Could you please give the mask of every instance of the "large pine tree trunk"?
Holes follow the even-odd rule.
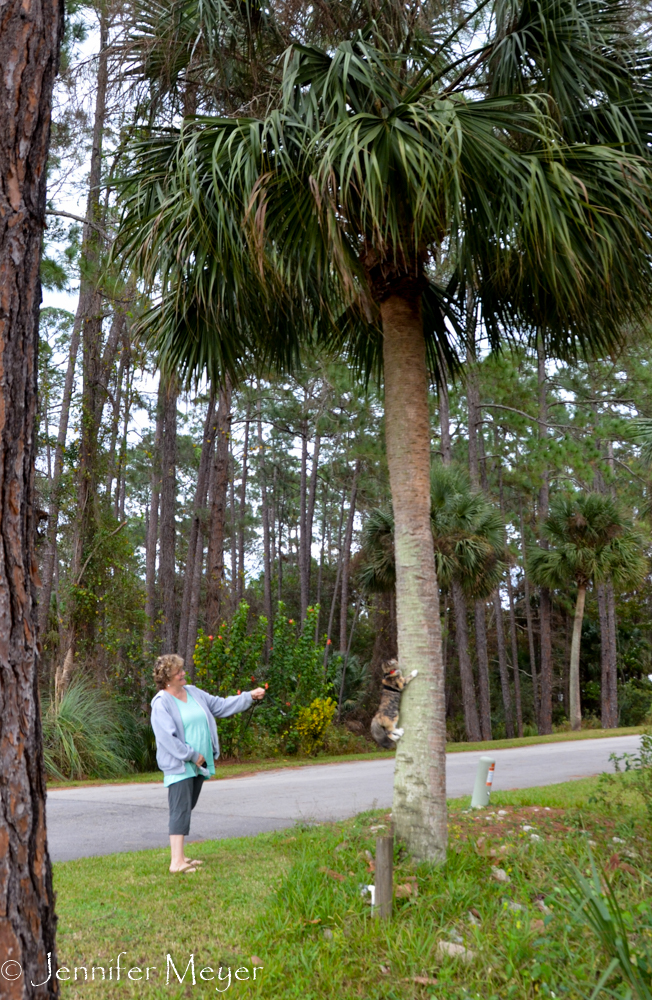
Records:
[[[406,732],[397,747],[394,786],[393,816],[396,833],[416,860],[443,861],[447,853],[447,819],[445,767],[446,726],[445,721],[445,692],[442,656],[438,589],[430,517],[430,421],[425,346],[420,301],[392,295],[381,304],[384,350],[385,410],[387,458],[395,522],[396,592],[399,660],[404,675],[418,669],[420,675],[408,686],[402,697],[400,723]]]
[[[581,636],[586,594],[586,586],[580,585],[578,589],[573,627],[570,658],[569,685],[570,717],[571,725],[573,730],[581,730],[580,677],[580,658]]]
[[[164,653],[175,652],[177,637],[175,623],[176,614],[175,587],[176,508],[177,411],[178,384],[175,377],[172,376],[165,380],[164,391],[161,456],[160,530],[159,553],[159,573],[163,621],[162,636]]]
[[[48,977],[48,954],[56,967],[54,897],[45,823],[45,788],[38,683],[36,524],[34,477],[36,450],[38,319],[41,296],[39,268],[46,199],[46,167],[49,141],[52,88],[56,74],[63,23],[63,4],[55,0],[9,0],[3,6],[0,34],[0,305],[0,498],[0,637],[0,939],[3,1000],[41,999],[58,996],[58,983]],[[7,974],[22,969],[22,976],[12,979]]]
[[[231,418],[231,384],[227,377],[225,385],[220,391],[219,396],[213,468],[211,475],[211,504],[209,537],[206,574],[207,589],[206,616],[207,629],[212,632],[219,626],[224,585],[224,549],[228,485],[229,459],[229,442]]]

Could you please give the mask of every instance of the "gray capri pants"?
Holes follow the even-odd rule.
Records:
[[[204,780],[203,775],[196,775],[174,783],[168,787],[169,817],[169,835],[188,835],[190,827],[191,812],[198,800]]]

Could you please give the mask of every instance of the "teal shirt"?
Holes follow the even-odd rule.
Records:
[[[180,713],[184,728],[184,741],[196,751],[203,755],[206,761],[206,767],[212,776],[215,772],[212,746],[206,713],[188,691],[186,703],[177,698]],[[185,765],[185,773],[181,774],[165,775],[164,780],[164,788],[176,782],[198,775],[199,771],[196,765],[186,760]]]

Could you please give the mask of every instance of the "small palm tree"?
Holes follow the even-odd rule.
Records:
[[[622,513],[613,499],[598,493],[559,494],[551,500],[549,516],[542,529],[542,535],[551,547],[547,549],[537,546],[530,550],[527,569],[534,583],[551,589],[577,586],[577,594],[570,657],[570,713],[572,728],[579,731],[581,724],[581,712],[579,670],[581,635],[587,589],[590,584],[611,580],[619,586],[633,585],[641,580],[646,571],[642,539]]]

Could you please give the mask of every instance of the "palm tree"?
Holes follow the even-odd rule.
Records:
[[[434,543],[436,571],[440,587],[451,592],[455,617],[457,649],[467,740],[480,741],[490,729],[489,677],[479,673],[480,711],[479,716],[468,642],[467,599],[486,598],[495,590],[505,570],[506,564],[504,525],[499,512],[480,491],[473,491],[466,476],[462,472],[436,464],[431,471],[431,527]],[[362,585],[368,590],[384,592],[395,587],[394,520],[391,509],[384,508],[371,511],[364,525],[362,537],[363,564],[360,574]]]
[[[543,537],[551,544],[549,549],[534,547],[529,553],[528,572],[535,583],[553,589],[576,585],[577,593],[570,656],[570,717],[573,730],[581,729],[580,679],[579,671],[581,635],[587,589],[590,584],[603,582],[609,579],[619,586],[633,585],[642,579],[646,571],[642,539],[623,515],[612,498],[598,493],[574,493],[555,496],[550,505],[550,513],[542,529]]]
[[[619,332],[614,315],[635,317],[645,309],[650,281],[650,229],[642,222],[651,204],[647,163],[619,147],[565,142],[564,122],[572,116],[576,136],[581,119],[621,120],[611,107],[616,99],[631,103],[639,72],[637,60],[621,61],[623,31],[596,1],[539,3],[525,21],[504,16],[502,0],[479,10],[493,12],[481,27],[481,39],[460,58],[458,41],[473,19],[462,21],[441,43],[422,21],[388,43],[371,29],[327,51],[308,45],[291,47],[285,58],[280,87],[265,118],[204,118],[141,145],[129,184],[120,245],[162,297],[147,329],[165,366],[191,375],[207,370],[215,380],[249,358],[286,367],[318,341],[347,355],[362,369],[384,373],[387,456],[394,513],[398,639],[402,666],[420,673],[403,698],[407,732],[397,755],[394,807],[396,829],[417,859],[443,859],[446,845],[444,689],[437,584],[430,518],[430,465],[429,374],[451,350],[435,268],[455,277],[451,288],[485,277],[494,326],[537,314],[539,300],[552,298],[557,306],[554,321],[563,334],[614,339]],[[544,72],[558,57],[563,45],[567,89],[573,89],[572,112],[523,89],[514,96],[500,96],[507,61]],[[600,60],[572,62],[574,37],[601,53]],[[631,114],[620,130],[639,140],[640,118]],[[526,295],[522,275],[537,276]]]

